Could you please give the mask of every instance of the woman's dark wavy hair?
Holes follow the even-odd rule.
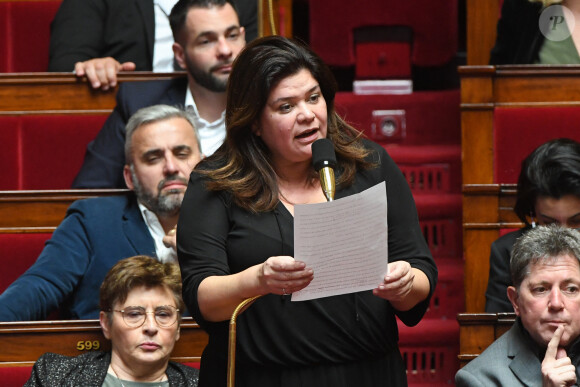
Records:
[[[357,168],[366,169],[373,165],[365,160],[370,152],[364,148],[360,140],[362,133],[350,126],[335,113],[334,102],[337,85],[331,71],[323,62],[321,58],[303,44],[280,36],[268,36],[253,41],[244,48],[235,61],[229,78],[227,90],[226,125],[227,134],[224,144],[211,156],[200,164],[196,170],[209,177],[206,187],[210,190],[231,192],[237,205],[254,212],[271,211],[278,203],[278,188],[276,174],[270,160],[270,152],[260,137],[255,135],[252,130],[258,122],[271,90],[283,79],[295,74],[304,69],[308,70],[317,81],[327,105],[327,138],[332,139],[337,157],[338,166],[335,171],[338,186],[347,186],[353,183]],[[312,177],[316,178],[316,172],[312,168]]]
[[[567,195],[574,195],[580,198],[580,143],[568,138],[559,138],[547,142],[539,146],[523,161],[518,181],[516,203],[513,209],[521,221],[529,225],[527,217],[531,215],[536,217],[535,206],[537,198],[544,196],[559,199]]]

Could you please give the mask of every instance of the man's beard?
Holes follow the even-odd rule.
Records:
[[[227,80],[223,80],[217,77],[213,74],[213,70],[219,67],[230,63],[229,61],[220,63],[214,66],[207,72],[197,67],[189,61],[186,55],[185,59],[187,70],[193,78],[197,84],[211,91],[216,92],[226,92]]]
[[[174,181],[179,181],[187,184],[186,180],[176,175],[177,174],[169,176],[162,180],[158,185],[158,195],[155,196],[149,191],[144,188],[139,181],[134,171],[134,167],[131,167],[131,173],[134,187],[134,191],[139,201],[155,214],[168,216],[177,215],[180,209],[184,194],[184,192],[180,189],[174,189],[163,192],[162,188],[167,182]]]

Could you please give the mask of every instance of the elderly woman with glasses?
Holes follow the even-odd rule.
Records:
[[[26,386],[127,386],[185,386],[189,387],[198,385],[198,370],[168,360],[180,333],[181,312],[184,308],[181,292],[181,280],[178,266],[170,263],[163,264],[152,258],[144,256],[136,256],[119,261],[108,273],[100,289],[100,323],[105,337],[111,340],[111,352],[92,351],[75,357],[71,357],[50,353],[44,354],[35,364]]]

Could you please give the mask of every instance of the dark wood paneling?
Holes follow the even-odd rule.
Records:
[[[0,114],[39,114],[56,113],[60,114],[69,113],[75,114],[84,113],[108,113],[116,106],[115,97],[119,86],[107,91],[95,90],[90,87],[85,78],[80,79],[71,73],[23,73],[13,74],[5,73],[0,75]],[[119,84],[126,82],[137,82],[157,80],[164,80],[185,76],[185,72],[167,73],[139,72],[127,72],[118,74],[118,80]]]
[[[65,355],[74,356],[86,352],[88,347],[106,350],[110,350],[110,342],[104,338],[98,320],[74,320],[70,321],[22,322],[0,323],[0,367],[32,365],[44,352],[53,352]],[[180,338],[177,342],[170,359],[180,362],[199,362],[203,350],[207,344],[208,340],[207,334],[189,316],[182,321]]]
[[[100,196],[121,195],[126,194],[130,190],[122,189],[89,189],[85,190],[20,191],[0,191],[0,232],[51,232],[60,224],[66,213],[67,208],[76,200]]]

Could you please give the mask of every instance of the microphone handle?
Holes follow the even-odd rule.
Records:
[[[333,201],[335,192],[335,179],[334,172],[333,168],[329,167],[324,167],[319,170],[319,175],[322,189],[326,197],[327,201]]]

